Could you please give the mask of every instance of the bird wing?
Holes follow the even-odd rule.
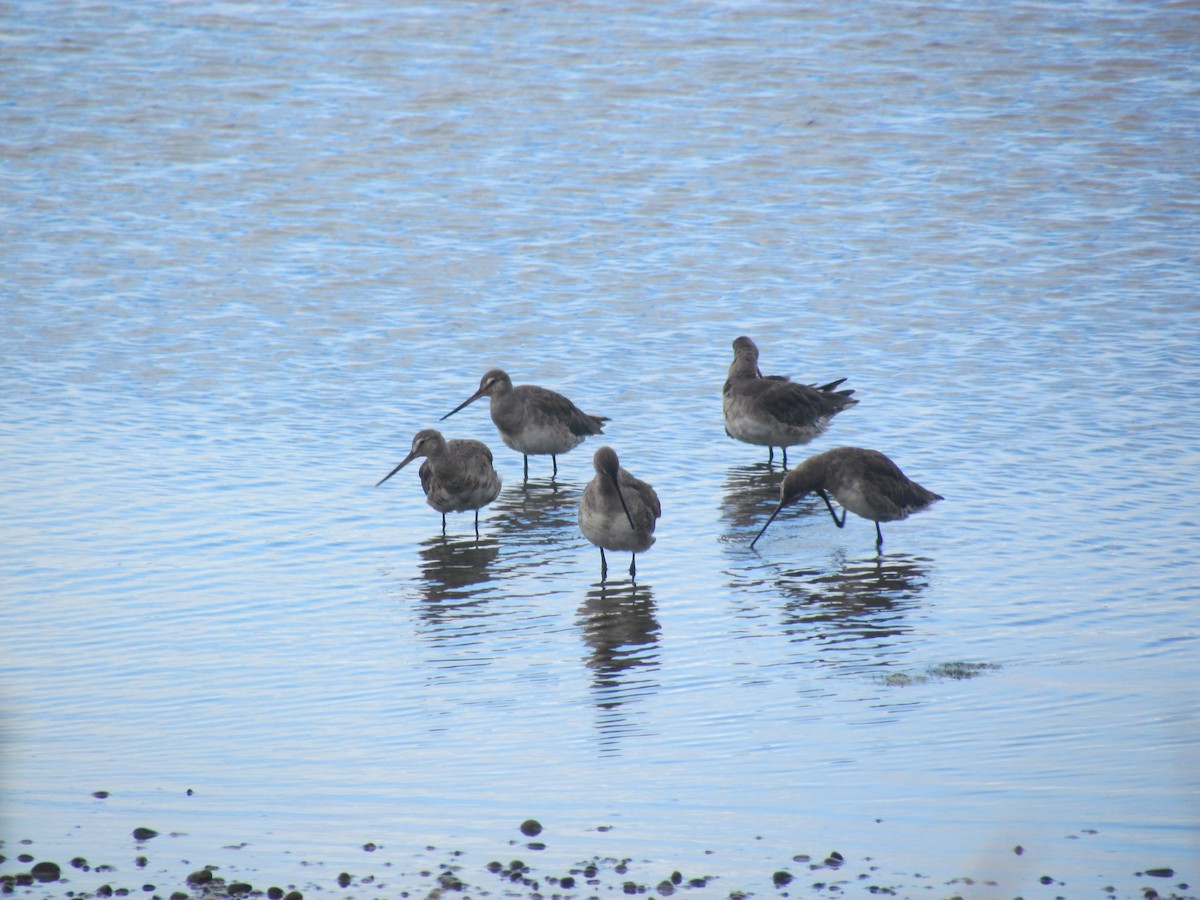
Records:
[[[533,417],[548,423],[558,422],[565,423],[572,433],[582,436],[598,434],[602,433],[602,424],[609,420],[605,417],[593,416],[585,413],[566,397],[551,390],[533,385],[523,385],[514,389]]]

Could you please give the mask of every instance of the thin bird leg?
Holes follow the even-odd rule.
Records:
[[[557,467],[556,456],[552,454],[552,463],[553,467],[552,474],[552,479],[557,476]]]
[[[524,481],[527,482],[528,480],[528,456],[523,454],[524,466]]]
[[[607,565],[603,547],[600,547],[600,551],[602,563],[602,573],[601,580],[602,584],[605,580],[607,575]]]
[[[631,562],[629,570],[629,573],[632,579],[636,577],[636,554],[631,554]]]
[[[817,492],[822,498],[830,513],[836,526],[840,528],[844,527],[846,515],[846,510],[843,509],[841,520],[839,520],[827,494],[823,489]]]
[[[773,464],[773,446],[768,446],[769,454],[768,462],[769,466]]]
[[[788,468],[787,467],[787,459],[786,446],[781,447],[782,455],[782,464],[784,469]]]
[[[476,509],[474,519],[475,530],[475,534],[478,541],[479,535],[479,520],[478,518],[479,514],[478,509]]]
[[[446,533],[446,518],[445,513],[442,513],[442,532],[444,536]]]
[[[882,533],[881,531],[880,524],[878,521],[875,523],[877,532],[877,540],[876,545],[878,550],[882,549],[883,541]]]

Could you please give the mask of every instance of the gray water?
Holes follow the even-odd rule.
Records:
[[[1200,883],[1200,365],[1200,12],[1192,4],[788,3],[363,3],[13,4],[0,10],[0,397],[0,835],[3,855],[111,863],[116,873],[73,871],[47,893],[172,882],[201,864],[327,893],[348,870],[351,896],[396,896],[451,862],[482,892],[504,890],[485,863],[520,858],[546,876],[593,857],[631,860],[627,877],[652,886],[673,870],[714,879],[691,895],[774,894],[773,871],[853,896],[891,885],[902,895],[1136,896]],[[739,333],[760,343],[763,370],[810,382],[845,377],[861,402],[789,461],[841,444],[879,448],[946,501],[883,532],[852,516],[841,531],[813,499],[781,515],[753,551],[747,545],[775,504],[783,469],[724,434],[719,392]],[[494,365],[612,419],[604,434],[557,460],[532,458],[529,484],[479,402],[438,425]],[[607,583],[574,515],[602,440],[660,494],[664,517],[632,585],[615,553]],[[445,538],[411,468],[374,488],[426,426],[489,443],[505,486],[474,536],[469,515],[450,515]],[[158,829],[146,871],[134,867],[133,827]],[[529,816],[546,826],[537,850],[516,829]],[[809,870],[837,849],[846,866]]]

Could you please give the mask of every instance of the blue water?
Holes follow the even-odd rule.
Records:
[[[771,893],[776,870],[852,893],[1074,896],[1113,886],[1118,897],[1200,883],[1200,567],[1195,556],[1200,462],[1200,12],[1181,4],[870,4],[850,10],[793,4],[22,4],[0,11],[0,397],[0,836],[3,855],[112,863],[115,873],[73,871],[46,896],[153,879],[168,892],[199,864],[218,863],[252,881],[334,892],[339,871],[375,878],[359,894],[429,890],[427,872],[452,861],[478,890],[502,889],[486,862],[521,857],[544,877],[594,857],[632,860],[628,877],[652,887],[673,870],[714,879],[700,894]],[[747,546],[775,504],[782,468],[723,434],[720,390],[739,333],[759,342],[763,370],[810,382],[845,377],[861,402],[789,461],[838,445],[877,447],[946,501],[883,532],[852,516],[842,531],[813,500],[780,515],[753,551]],[[532,458],[529,484],[479,402],[439,425],[495,365],[611,419],[603,439],[663,500],[657,544],[639,559],[635,586],[614,554],[607,584],[575,518],[597,438],[558,459]],[[410,469],[374,488],[426,426],[489,443],[505,486],[474,539],[470,515],[450,515],[445,538]],[[158,829],[143,873],[129,832]],[[547,826],[535,851],[516,826],[530,816]],[[820,861],[837,849],[843,868],[809,870]],[[1171,880],[1136,874],[1169,865]]]

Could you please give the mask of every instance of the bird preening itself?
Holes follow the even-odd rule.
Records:
[[[611,447],[603,446],[594,453],[595,475],[585,488],[580,502],[578,518],[581,531],[588,541],[600,549],[602,566],[601,582],[607,577],[607,564],[604,551],[628,551],[632,554],[629,572],[632,579],[636,576],[636,554],[646,550],[656,541],[653,533],[661,513],[660,501],[653,488],[621,467],[616,453]]]
[[[481,441],[466,439],[455,439],[448,441],[437,430],[427,429],[418,432],[413,438],[410,453],[376,484],[377,488],[417,457],[426,457],[419,469],[420,481],[429,505],[442,514],[442,529],[445,534],[447,512],[474,511],[475,535],[479,537],[478,510],[496,499],[501,487],[501,479],[493,467],[491,450]]]
[[[602,427],[607,418],[585,414],[562,394],[534,385],[522,385],[514,387],[510,378],[503,370],[493,369],[485,373],[476,392],[452,411],[443,416],[442,421],[485,395],[490,398],[490,415],[505,445],[524,455],[524,479],[528,481],[528,456],[533,455],[552,455],[553,475],[557,476],[557,455],[565,453],[577,446],[588,436],[602,434]]]
[[[881,550],[883,541],[880,523],[902,520],[944,498],[909,479],[891,459],[877,450],[847,447],[826,451],[808,458],[787,473],[781,485],[779,502],[763,527],[751,543],[752,547],[783,508],[812,493],[820,495],[838,528],[844,527],[847,510],[874,522],[877,534],[876,548]],[[841,519],[836,513],[830,500],[830,494],[842,507]]]
[[[763,376],[758,366],[759,352],[754,340],[742,335],[733,341],[734,358],[723,387],[723,406],[726,434],[745,443],[768,446],[771,464],[775,445],[782,448],[783,466],[787,467],[787,447],[807,443],[826,430],[832,417],[859,402],[851,397],[853,389],[836,390],[846,379],[841,379],[819,386],[792,382],[787,376]]]

